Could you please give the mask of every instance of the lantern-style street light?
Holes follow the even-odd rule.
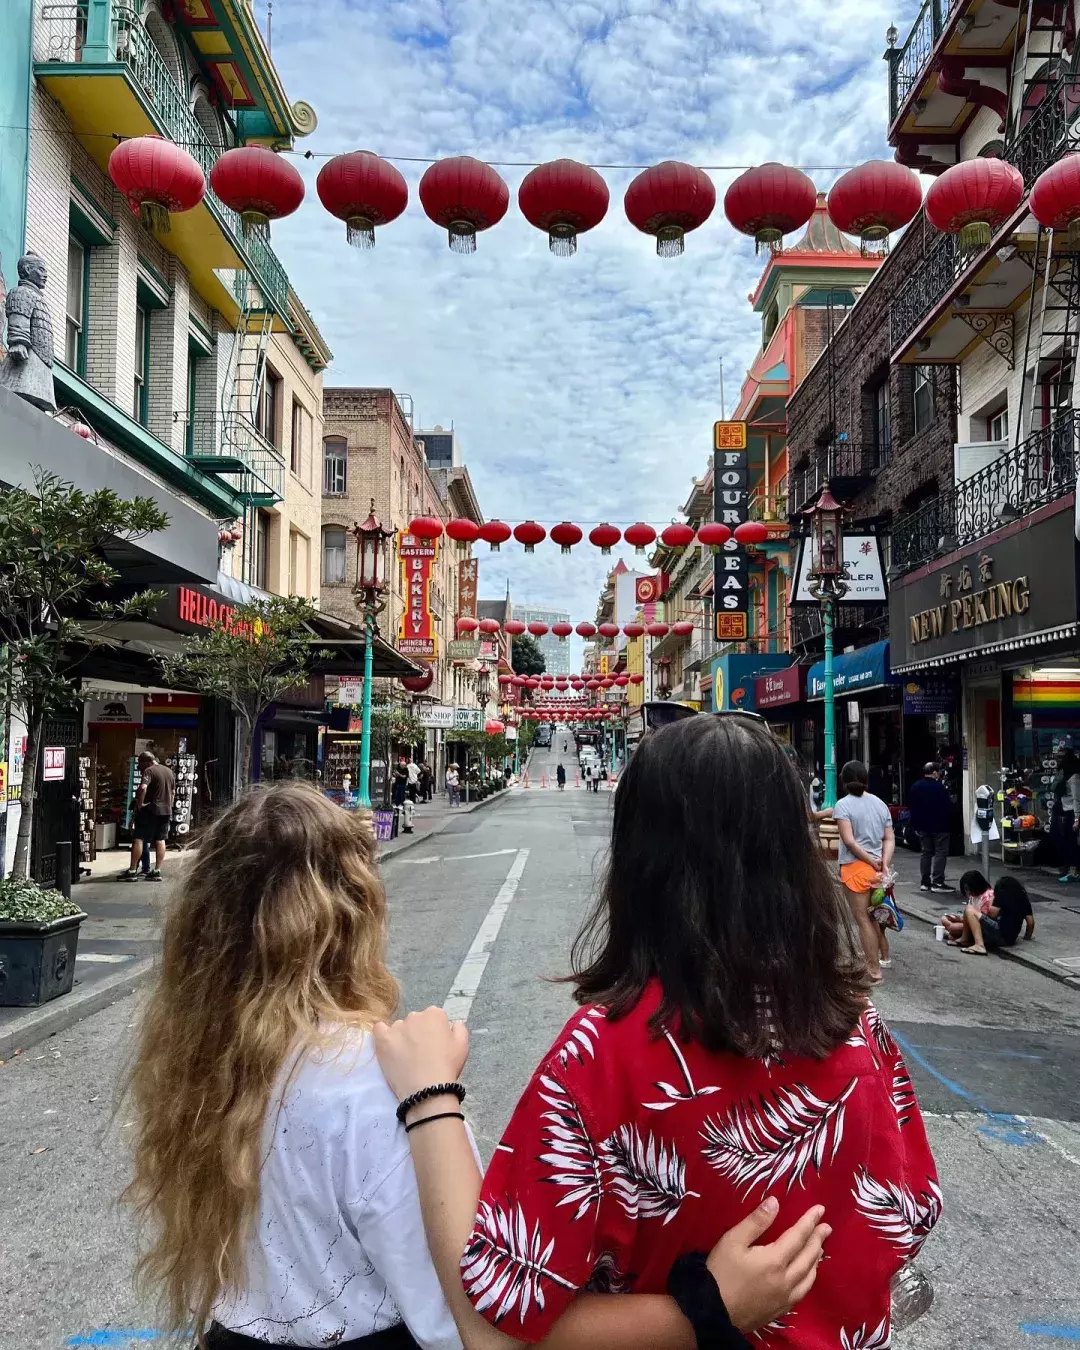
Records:
[[[384,529],[374,512],[375,503],[373,498],[368,518],[362,523],[354,523],[350,532],[357,541],[356,575],[353,589],[355,606],[363,617],[364,641],[364,661],[361,740],[358,793],[358,805],[370,809],[371,730],[374,638],[378,631],[376,617],[386,605],[385,594],[387,583],[387,541],[393,537],[393,531]]]
[[[825,807],[830,808],[835,804],[837,772],[835,734],[835,706],[833,680],[833,639],[836,606],[848,589],[844,560],[842,508],[826,487],[814,507],[809,510],[811,562],[808,578],[808,589],[819,602],[822,611],[824,638],[824,741]]]
[[[671,658],[663,657],[658,659],[655,663],[657,669],[656,690],[659,698],[665,700],[671,698],[670,677]]]

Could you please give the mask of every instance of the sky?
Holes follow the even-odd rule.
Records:
[[[297,146],[320,157],[363,148],[396,160],[410,187],[406,214],[380,231],[373,252],[349,248],[344,226],[321,209],[313,184],[323,158],[293,160],[305,175],[309,198],[296,216],[274,227],[275,246],[335,355],[326,383],[386,387],[413,397],[417,426],[454,425],[484,515],[508,520],[669,523],[707,467],[713,422],[720,416],[719,369],[723,360],[728,414],[759,342],[760,322],[747,301],[764,263],[723,218],[722,195],[738,171],[714,171],[718,207],[677,260],[657,259],[653,242],[626,221],[621,202],[634,170],[603,169],[612,199],[605,222],[581,239],[574,259],[557,258],[517,210],[515,193],[527,168],[499,168],[511,189],[511,209],[467,257],[449,251],[444,233],[423,215],[416,189],[425,164],[402,162],[468,153],[485,160],[535,163],[564,156],[599,164],[649,165],[671,157],[710,167],[780,161],[805,167],[825,191],[844,166],[888,155],[885,31],[893,21],[906,36],[918,0],[497,0],[273,0],[273,55],[290,98],[312,103],[320,125]],[[575,620],[592,618],[609,559],[585,543],[566,558],[548,543],[529,556],[514,544],[493,555],[480,545],[482,596],[501,596],[509,579],[513,601],[568,609]],[[266,0],[256,0],[256,15],[265,28]]]

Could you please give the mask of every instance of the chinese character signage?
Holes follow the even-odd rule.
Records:
[[[402,568],[403,592],[405,604],[399,625],[397,647],[404,655],[432,659],[436,658],[438,649],[433,617],[430,606],[430,593],[433,571],[438,552],[438,541],[420,540],[402,530],[398,536],[398,552]]]
[[[458,617],[477,618],[478,573],[478,561],[475,557],[458,561]]]
[[[717,422],[714,428],[714,443],[717,447],[714,459],[714,518],[733,530],[748,519],[748,459],[745,423]],[[747,640],[749,624],[749,564],[745,548],[732,537],[717,552],[714,559],[714,603],[716,640],[722,642]]]
[[[454,730],[473,730],[480,731],[484,729],[484,715],[482,710],[478,708],[454,707]]]

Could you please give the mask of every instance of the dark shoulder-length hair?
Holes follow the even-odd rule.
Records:
[[[572,977],[578,1002],[602,1004],[613,1019],[629,1013],[655,977],[663,994],[651,1025],[655,1032],[674,1028],[709,1049],[757,1057],[778,1046],[792,1054],[823,1057],[848,1038],[865,1002],[866,968],[855,947],[841,894],[811,833],[805,794],[794,768],[765,724],[747,717],[699,715],[655,731],[642,740],[621,779],[615,799],[611,849],[601,893],[573,946]]]

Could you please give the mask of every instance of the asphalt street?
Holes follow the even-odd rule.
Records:
[[[934,942],[930,928],[913,923],[893,941],[894,960],[877,1002],[905,1050],[941,1171],[947,1211],[921,1258],[938,1294],[932,1313],[893,1341],[902,1350],[1045,1347],[1080,1341],[1080,1098],[1080,993],[1012,962],[964,957]],[[470,1024],[469,1109],[485,1157],[489,1155],[528,1076],[573,1008],[568,988],[559,982],[606,847],[612,797],[573,788],[575,764],[568,760],[569,788],[517,790],[489,810],[456,819],[441,833],[383,865],[391,904],[391,963],[402,984],[404,1007],[451,1002]],[[140,1002],[136,993],[0,1067],[0,1350],[52,1350],[80,1346],[132,1347],[156,1342],[154,1314],[131,1291],[134,1234],[118,1200],[126,1172],[128,1118],[116,1099],[117,1080],[131,1045]],[[561,749],[534,754],[533,784],[545,770],[552,781]]]

